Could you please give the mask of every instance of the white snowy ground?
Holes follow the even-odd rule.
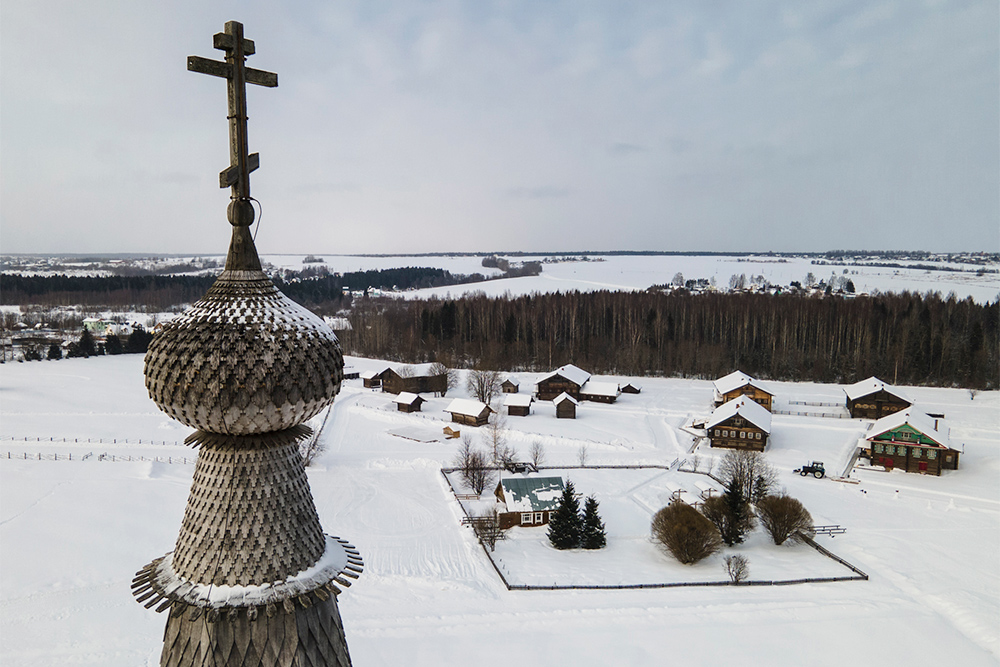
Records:
[[[365,556],[365,573],[339,600],[354,665],[704,665],[731,664],[803,665],[995,665],[1000,658],[1000,392],[984,392],[972,399],[966,390],[907,388],[923,407],[946,413],[955,440],[965,445],[960,470],[937,477],[855,470],[858,485],[796,476],[790,471],[810,459],[824,460],[829,471],[841,470],[868,421],[775,415],[768,458],[781,472],[781,483],[808,507],[818,523],[840,523],[848,533],[818,541],[871,575],[870,581],[775,587],[546,592],[506,591],[468,529],[459,526],[461,511],[439,469],[453,460],[456,442],[420,442],[388,433],[428,434],[444,426],[446,399],[433,398],[415,416],[398,413],[388,397],[348,381],[337,401],[323,438],[328,449],[308,474],[325,531],[351,540]],[[99,454],[174,458],[192,455],[183,445],[145,443],[182,441],[189,430],[165,418],[146,397],[139,355],[0,365],[0,453],[29,454],[34,460],[0,459],[0,663],[7,665],[156,665],[165,618],[133,602],[128,583],[142,565],[172,549],[182,517],[194,465],[98,460]],[[588,448],[588,463],[669,463],[688,454],[695,439],[682,428],[709,411],[709,381],[640,378],[644,391],[609,406],[583,403],[577,421],[555,420],[551,406],[542,404],[527,418],[509,418],[512,444],[525,453],[534,439],[544,443],[550,465],[574,465],[581,445]],[[721,577],[720,556],[693,569],[682,568],[644,542],[644,519],[660,500],[669,479],[653,471],[633,478],[570,469],[579,491],[599,499],[611,541],[607,551],[557,553],[525,528],[497,548],[506,565],[526,581],[539,575],[592,578],[615,568],[631,577],[676,572]],[[787,562],[787,572],[834,567],[803,546],[772,547],[757,533],[739,550],[749,557],[752,578],[770,578]],[[839,400],[843,392],[832,385],[777,383],[779,408],[789,400]],[[92,443],[24,442],[23,437],[92,438]],[[385,365],[373,360],[348,359],[356,371]],[[74,460],[51,460],[51,453],[72,453]],[[519,374],[525,388],[538,374]],[[699,452],[703,469],[713,452]]]

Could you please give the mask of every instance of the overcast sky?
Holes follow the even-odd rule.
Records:
[[[229,164],[224,80],[186,71],[186,55],[222,58],[211,42],[227,20],[240,20],[257,48],[247,65],[279,73],[279,88],[248,87],[250,150],[261,154],[261,167],[251,177],[252,193],[264,205],[257,243],[262,252],[372,253],[513,250],[647,250],[778,251],[851,249],[1000,250],[1000,19],[997,0],[811,1],[507,2],[245,2],[5,0],[0,7],[0,252],[225,252],[230,230],[225,214],[230,190],[218,189],[218,173]]]

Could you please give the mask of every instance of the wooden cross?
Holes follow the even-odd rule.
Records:
[[[225,51],[226,57],[224,62],[193,56],[187,57],[187,70],[225,78],[228,82],[228,110],[231,166],[220,173],[220,188],[231,187],[232,191],[229,209],[229,220],[233,225],[246,226],[252,225],[254,214],[250,199],[250,189],[249,174],[259,167],[259,153],[248,154],[246,83],[270,87],[278,86],[277,74],[245,67],[245,57],[255,53],[254,41],[243,38],[243,25],[235,20],[225,23],[225,32],[214,34],[214,48]]]

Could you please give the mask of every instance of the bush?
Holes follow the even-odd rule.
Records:
[[[758,517],[776,545],[780,545],[788,539],[800,542],[803,536],[813,537],[815,532],[811,515],[797,499],[782,495],[773,495],[762,498],[756,505]]]
[[[748,560],[741,554],[731,555],[726,557],[724,566],[727,574],[734,583],[739,583],[745,580],[749,575],[749,567]]]
[[[715,525],[691,506],[681,502],[676,502],[656,512],[653,518],[651,528],[652,537],[657,542],[680,562],[684,564],[692,564],[718,551],[722,545],[722,539]]]

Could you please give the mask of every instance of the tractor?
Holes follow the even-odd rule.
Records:
[[[823,462],[812,461],[811,463],[793,471],[794,472],[804,476],[811,474],[818,479],[825,477],[825,470]]]

